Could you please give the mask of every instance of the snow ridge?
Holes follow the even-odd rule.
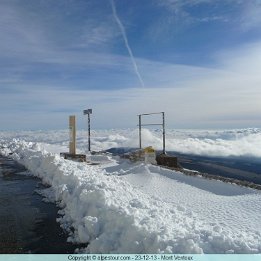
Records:
[[[214,221],[201,220],[198,213],[184,203],[163,201],[159,196],[147,193],[127,179],[125,174],[150,175],[155,177],[156,168],[148,165],[139,164],[128,169],[126,164],[113,169],[73,162],[65,160],[58,155],[44,150],[41,144],[15,139],[1,142],[1,151],[6,155],[12,153],[12,158],[24,165],[35,175],[41,178],[44,183],[52,186],[55,199],[61,208],[62,217],[58,218],[60,225],[70,233],[68,240],[74,242],[89,243],[87,247],[78,252],[93,253],[261,253],[261,233],[252,229],[248,231],[224,230],[221,224]],[[249,192],[247,202],[260,202],[261,194],[257,192]],[[186,184],[187,192],[203,193],[203,197],[207,197],[208,193]],[[261,210],[259,206],[255,214],[257,219],[261,217]],[[126,170],[119,171],[121,167]],[[169,175],[165,173],[165,179]],[[174,175],[182,175],[178,173]]]

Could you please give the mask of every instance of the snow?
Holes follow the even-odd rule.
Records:
[[[93,165],[65,160],[59,156],[59,152],[67,151],[68,131],[31,132],[16,133],[0,133],[0,145],[2,154],[10,156],[27,167],[33,175],[40,177],[50,188],[37,192],[44,196],[46,201],[56,201],[60,208],[60,216],[56,219],[69,234],[68,240],[74,242],[89,243],[86,248],[82,248],[78,252],[91,253],[261,253],[261,195],[260,191],[212,180],[207,180],[201,177],[186,176],[178,172],[139,162],[135,163],[107,154],[87,155],[87,159],[100,165]],[[259,143],[261,133],[260,129],[247,129],[228,131],[168,131],[169,135],[167,146],[174,146],[177,151],[182,148],[199,154],[226,155],[254,156],[258,161],[261,154]],[[92,145],[96,150],[106,149],[112,147],[134,147],[138,140],[136,130],[107,130],[93,132]],[[143,130],[144,142],[161,147],[155,142],[161,142],[160,132],[155,131]],[[85,131],[78,134],[79,152],[84,152],[86,147]]]

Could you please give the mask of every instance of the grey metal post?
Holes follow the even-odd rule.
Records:
[[[139,116],[139,148],[141,149],[142,148],[141,145],[141,115],[137,115]]]
[[[88,151],[90,152],[91,151],[90,140],[90,113],[88,113]]]
[[[162,126],[163,124],[163,154],[166,154],[165,147],[165,114],[166,113],[162,112],[162,117],[163,121]]]

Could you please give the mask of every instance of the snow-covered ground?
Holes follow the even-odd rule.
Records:
[[[68,131],[29,131],[17,133],[0,132],[0,149],[2,154],[7,155],[12,152],[11,157],[23,164],[30,170],[32,174],[38,176],[51,187],[41,192],[48,200],[57,202],[61,208],[58,220],[69,233],[69,240],[75,242],[89,242],[88,247],[79,251],[93,253],[261,253],[261,195],[260,191],[198,177],[185,176],[183,174],[140,162],[134,163],[109,155],[88,155],[88,158],[100,165],[93,165],[65,160],[59,156],[59,152],[67,151],[68,137]],[[203,131],[167,130],[166,149],[200,155],[253,157],[257,160],[261,160],[261,129],[245,129],[243,130]],[[114,147],[137,147],[138,139],[137,130],[105,130],[107,131],[92,131],[92,148],[98,151]],[[151,145],[159,149],[161,148],[161,132],[155,131],[143,130],[143,138],[144,146]],[[84,152],[87,147],[87,142],[86,132],[80,131],[78,135],[78,152]]]

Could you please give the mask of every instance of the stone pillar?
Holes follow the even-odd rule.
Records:
[[[73,114],[72,116],[69,116],[69,153],[75,155],[76,153],[76,118]]]

